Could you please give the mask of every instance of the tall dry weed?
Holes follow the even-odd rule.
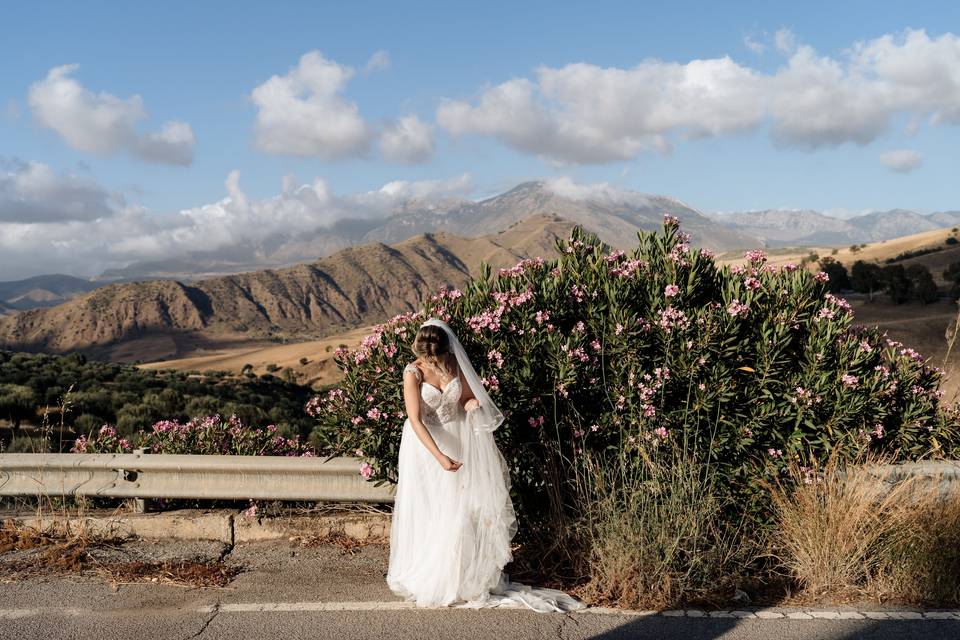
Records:
[[[960,496],[941,492],[940,478],[907,478],[891,484],[885,481],[886,471],[880,461],[845,465],[833,458],[820,470],[793,469],[792,482],[784,482],[772,487],[771,495],[775,512],[775,531],[772,538],[772,551],[784,569],[799,582],[805,596],[814,600],[855,596],[917,604],[951,605],[960,602]]]
[[[709,464],[683,456],[664,461],[643,456],[611,465],[594,462],[585,466],[586,489],[589,493],[588,531],[590,580],[582,593],[592,601],[632,608],[662,608],[709,597],[722,585],[728,585],[753,558],[754,544],[746,538],[741,527],[731,525],[725,510],[726,502],[716,489],[716,475]]]

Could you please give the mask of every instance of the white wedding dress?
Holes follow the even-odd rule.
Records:
[[[455,605],[461,607],[524,606],[537,611],[564,611],[582,608],[584,604],[558,590],[530,587],[511,582],[502,570],[512,558],[510,543],[518,526],[509,493],[509,470],[493,439],[492,429],[477,428],[479,410],[465,412],[460,402],[462,384],[457,376],[441,390],[423,381],[419,370],[411,363],[404,371],[413,370],[420,382],[421,419],[444,454],[463,463],[456,473],[444,470],[418,438],[408,417],[403,427],[398,460],[398,478],[392,522],[387,584],[394,593],[423,607]],[[457,358],[469,382],[474,371]],[[476,395],[482,404],[490,399],[482,389]],[[456,341],[446,324],[430,321],[443,326]]]

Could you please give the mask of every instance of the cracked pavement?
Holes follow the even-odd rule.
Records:
[[[756,640],[806,638],[960,638],[960,620],[910,620],[789,618],[785,614],[777,619],[720,617],[694,612],[666,612],[655,616],[593,611],[563,614],[538,614],[522,609],[415,609],[391,595],[384,582],[388,553],[386,546],[368,546],[348,551],[336,546],[303,547],[286,540],[243,544],[232,547],[221,543],[132,541],[98,551],[104,558],[154,560],[185,558],[218,560],[244,568],[226,587],[197,588],[146,582],[112,585],[100,577],[88,575],[46,575],[15,582],[6,581],[0,569],[0,640],[19,640],[72,638],[170,640],[237,638],[330,638],[341,640],[377,638],[484,639],[543,638],[554,640],[640,638],[688,640],[723,638]]]

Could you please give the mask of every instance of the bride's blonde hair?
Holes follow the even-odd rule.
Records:
[[[412,343],[412,351],[419,358],[439,371],[452,375],[452,370],[447,362],[450,351],[450,343],[446,331],[435,325],[426,325],[419,329]]]

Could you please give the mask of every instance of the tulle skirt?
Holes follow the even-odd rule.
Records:
[[[388,585],[394,593],[423,607],[453,605],[467,607],[518,605],[541,611],[559,611],[580,608],[582,604],[560,591],[530,588],[510,581],[502,571],[512,558],[510,543],[517,530],[517,521],[509,494],[510,484],[508,468],[489,431],[475,432],[462,413],[460,418],[450,422],[427,425],[441,451],[463,464],[457,472],[445,471],[420,441],[408,419],[403,426],[398,463],[398,478],[392,519]]]

